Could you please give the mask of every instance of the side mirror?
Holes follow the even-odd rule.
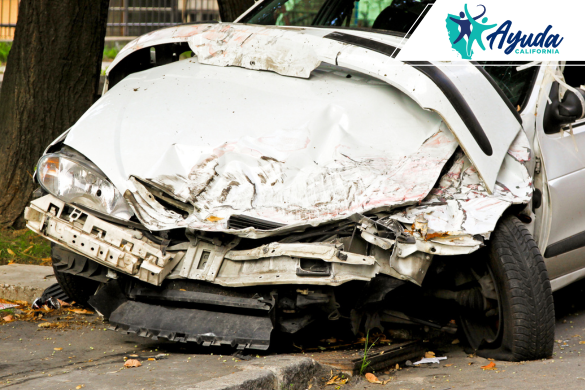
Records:
[[[565,126],[585,117],[585,90],[578,88],[577,90],[584,99],[580,99],[573,91],[567,90],[563,99],[562,102],[559,97],[559,82],[554,82],[551,89],[550,98],[551,103],[548,103],[545,111],[543,127],[546,134],[555,134],[560,132]]]

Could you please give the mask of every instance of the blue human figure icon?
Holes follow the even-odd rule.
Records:
[[[460,26],[460,34],[457,39],[452,44],[457,44],[463,37],[467,36],[468,40],[469,40],[471,33],[471,18],[468,14],[467,16],[468,20],[464,19],[466,16],[465,12],[459,12],[460,19],[456,19],[452,17],[449,19],[456,23]],[[486,11],[486,6],[481,5],[484,9],[482,14],[472,19],[475,21],[485,15]]]
[[[467,4],[464,7],[465,13],[473,27],[471,34],[468,39],[467,48],[467,53],[470,54],[474,42],[476,41],[482,50],[486,50],[484,45],[482,41],[482,33],[487,30],[488,30],[497,26],[497,24],[487,25],[488,18],[484,17],[480,23],[475,19],[471,19],[468,11]],[[484,14],[485,12],[485,6],[484,8]]]

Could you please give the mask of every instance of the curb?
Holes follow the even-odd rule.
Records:
[[[267,357],[261,361],[244,362],[240,367],[243,371],[225,376],[220,378],[203,382],[190,386],[176,387],[177,390],[274,390],[288,389],[303,390],[308,388],[309,382],[323,367],[313,359],[309,358],[301,358],[286,356]]]
[[[36,298],[41,296],[45,289],[56,282],[52,267],[34,265],[12,264],[0,266],[0,298],[13,301],[26,301],[30,303]]]

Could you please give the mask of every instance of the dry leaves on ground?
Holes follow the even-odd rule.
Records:
[[[129,359],[124,363],[124,367],[130,368],[139,367],[142,365],[139,360],[133,359]]]
[[[350,378],[341,378],[337,376],[335,376],[329,380],[326,384],[327,385],[342,385],[346,384],[349,379]]]
[[[43,322],[38,325],[39,328],[64,328],[68,325],[66,323],[56,322]]]
[[[374,374],[370,373],[366,373],[365,376],[366,380],[371,383],[376,384],[380,384],[384,385],[390,382],[392,380],[390,379],[383,381],[379,380]]]
[[[3,317],[2,316],[2,320],[7,323],[14,321],[14,316],[12,315],[8,315]]]
[[[436,357],[434,352],[430,351],[426,352],[425,351],[425,356],[423,357],[428,358],[432,358]]]
[[[94,312],[86,309],[71,308],[73,309],[66,309],[70,312],[72,312],[77,314],[92,315],[94,314]]]
[[[493,361],[491,362],[485,366],[481,366],[482,369],[485,370],[497,370],[496,365]]]

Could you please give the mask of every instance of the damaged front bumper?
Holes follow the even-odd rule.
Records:
[[[381,300],[387,292],[408,281],[421,285],[434,255],[472,253],[482,244],[470,236],[432,237],[421,217],[409,232],[399,223],[381,218],[376,221],[363,215],[355,215],[342,222],[345,235],[318,242],[289,242],[314,233],[289,234],[267,238],[254,245],[256,241],[223,233],[213,234],[185,229],[185,240],[179,243],[166,240],[155,242],[156,237],[147,231],[109,222],[49,194],[33,201],[25,211],[27,227],[59,245],[60,249],[73,252],[70,256],[61,255],[58,265],[68,272],[85,276],[86,258],[103,266],[99,281],[105,282],[88,302],[109,321],[112,329],[155,339],[162,338],[183,342],[196,342],[203,345],[227,345],[240,349],[268,349],[273,328],[286,333],[295,333],[321,316],[330,320],[339,318],[338,304],[332,288],[350,282],[363,282],[359,294],[366,303],[376,296]],[[82,261],[75,265],[75,256]]]
[[[273,243],[246,250],[234,250],[240,239],[234,236],[223,242],[216,237],[210,238],[200,235],[188,234],[189,241],[170,246],[159,245],[152,241],[141,231],[120,226],[100,219],[74,206],[68,205],[52,195],[47,195],[32,202],[25,212],[27,227],[50,240],[115,271],[158,286],[166,279],[190,279],[210,282],[224,286],[233,287],[284,284],[306,284],[336,286],[352,280],[369,281],[381,270],[374,256],[361,255],[344,251],[334,244],[314,243]]]

